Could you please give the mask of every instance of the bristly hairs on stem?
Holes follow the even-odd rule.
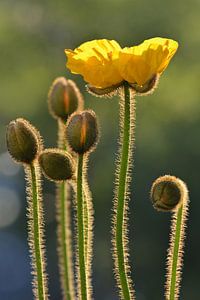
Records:
[[[60,278],[62,289],[63,299],[72,300],[75,298],[75,287],[73,269],[72,239],[71,208],[71,196],[72,191],[69,182],[65,181],[56,184],[56,208],[57,228],[58,250],[58,254]],[[54,80],[48,94],[48,105],[50,114],[57,120],[58,126],[58,139],[57,144],[59,149],[67,150],[67,146],[65,136],[65,125],[70,115],[75,111],[82,110],[84,104],[82,95],[76,84],[71,80],[67,80],[63,77],[59,77]]]
[[[127,83],[124,83],[124,87],[121,88],[120,95],[120,105],[119,109],[120,115],[120,127],[119,150],[116,164],[115,185],[114,208],[112,224],[112,235],[113,233],[112,242],[113,247],[114,269],[115,275],[121,299],[127,300],[131,300],[135,299],[135,294],[130,274],[128,239],[128,204],[130,196],[129,189],[131,181],[131,174],[133,162],[134,139],[135,119],[135,98],[134,100],[135,93],[131,91]]]
[[[28,240],[29,248],[31,259],[32,272],[33,278],[32,286],[35,299],[42,300],[47,300],[48,298],[47,278],[46,269],[45,244],[44,233],[44,217],[43,204],[41,182],[40,170],[37,162],[32,163],[34,164],[28,165],[24,165],[25,175],[26,180],[27,184],[26,186],[27,198],[28,208],[27,206],[28,229]]]
[[[47,300],[48,298],[47,276],[46,271],[45,243],[44,238],[44,225],[43,208],[42,191],[40,173],[40,169],[38,163],[38,156],[43,147],[41,137],[39,131],[26,120],[19,117],[18,119],[11,121],[7,127],[6,138],[8,151],[14,160],[19,163],[23,164],[25,172],[27,197],[28,206],[27,210],[28,224],[28,241],[31,260],[32,271],[33,279],[32,284],[34,297],[38,300]]]
[[[57,121],[58,126],[57,137],[57,147],[60,149],[66,150],[66,146],[65,133],[65,123],[63,123],[63,121],[59,119]]]
[[[188,213],[188,206],[189,202],[188,191],[186,184],[182,181],[180,179],[176,178],[180,188],[181,192],[181,198],[182,203],[173,214],[171,224],[171,231],[170,240],[167,259],[167,263],[166,288],[166,299],[172,300],[176,300],[179,298],[180,286],[182,271],[184,251],[184,244],[185,236],[186,224]]]
[[[88,298],[88,293],[87,274],[87,270],[85,256],[85,235],[84,220],[85,222],[84,213],[83,192],[83,154],[78,154],[77,172],[76,191],[76,216],[77,224],[76,222],[77,236],[77,242],[76,247],[77,245],[76,256],[77,277],[78,291],[78,299],[83,300],[87,300]]]
[[[85,250],[86,270],[87,277],[88,293],[88,300],[92,299],[93,298],[92,277],[92,269],[93,249],[93,239],[94,235],[93,231],[94,223],[94,212],[92,194],[89,187],[87,176],[88,161],[89,157],[88,155],[85,155],[83,163],[83,187],[84,207],[84,213],[85,227],[87,228],[85,236]]]
[[[174,176],[166,175],[160,177],[156,179],[152,186],[151,192],[151,196],[153,203],[154,207],[158,210],[165,211],[170,211],[173,213],[171,223],[171,230],[169,246],[167,258],[167,270],[165,288],[165,300],[178,300],[180,292],[180,285],[182,272],[184,249],[185,232],[186,228],[186,224],[188,213],[188,207],[189,201],[188,190],[186,184],[181,180]]]
[[[83,158],[82,175],[82,182],[83,190],[82,188],[83,196],[83,215],[84,221],[83,219],[84,225],[84,253],[86,274],[87,290],[87,300],[93,299],[92,275],[92,270],[93,248],[93,241],[94,235],[93,231],[94,223],[94,212],[92,195],[89,186],[87,176],[87,172],[89,155],[86,153]],[[81,294],[80,276],[79,271],[80,265],[79,267],[78,246],[78,234],[76,240],[76,281],[78,285],[78,299],[82,299]],[[77,216],[77,202],[76,181],[74,181],[72,186],[75,194],[74,201],[75,212]],[[78,225],[76,219],[75,229],[78,233]]]
[[[74,279],[73,264],[72,241],[71,216],[71,191],[70,184],[66,181],[56,184],[56,208],[57,230],[57,239],[58,243],[57,247],[58,255],[59,268],[60,278],[62,290],[63,299],[70,300],[75,299],[75,288]]]
[[[72,228],[71,215],[72,193],[70,183],[66,181],[64,181],[56,184],[56,208],[57,230],[57,237],[58,243],[57,248],[58,254],[59,268],[62,291],[63,298],[67,300],[71,300],[75,299],[75,287],[73,265],[72,240]],[[62,120],[58,119],[58,147],[61,149],[66,150],[66,143],[64,135],[65,131],[65,125]]]
[[[60,277],[62,286],[63,298],[66,299],[74,299],[73,288],[72,284],[73,282],[73,275],[72,273],[73,269],[71,263],[72,261],[71,244],[68,242],[71,241],[71,232],[69,227],[70,221],[69,210],[67,206],[70,204],[68,200],[67,202],[65,197],[67,192],[69,192],[65,189],[71,186],[62,184],[67,181],[70,182],[74,177],[74,161],[71,155],[65,151],[57,148],[49,148],[41,152],[38,159],[41,168],[45,177],[50,180],[54,182],[61,182],[59,193],[60,191],[60,196],[59,207],[57,207],[57,211],[59,215],[59,217],[57,229],[59,264],[61,264],[59,271],[60,271]]]
[[[87,166],[89,154],[95,149],[99,138],[99,129],[97,119],[95,113],[90,110],[78,113],[74,113],[69,119],[66,128],[66,136],[68,145],[77,157],[77,169],[76,173],[77,175],[76,182],[74,182],[74,190],[76,195],[75,202],[77,221],[76,223],[77,241],[76,261],[78,290],[78,299],[92,299],[93,294],[92,287],[92,259],[93,255],[92,251],[93,241],[93,231],[94,213],[91,192],[90,193],[87,177]]]

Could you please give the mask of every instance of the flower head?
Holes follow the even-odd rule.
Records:
[[[66,49],[65,52],[68,58],[67,64],[67,68],[69,68],[72,73],[79,74],[83,76],[85,81],[94,86],[98,88],[106,88],[111,86],[116,85],[123,81],[123,79],[120,74],[116,65],[116,62],[118,62],[119,56],[119,52],[121,49],[120,45],[116,41],[112,40],[101,39],[103,40],[97,40],[91,41],[84,43],[73,51],[69,49]]]
[[[161,74],[165,70],[176,51],[178,47],[178,43],[174,40],[162,38],[156,37],[158,38],[154,38],[146,40],[138,46],[134,46],[129,48],[127,47],[120,51],[118,67],[120,73],[124,80],[128,81],[130,83],[135,83],[142,86],[154,77]]]
[[[169,39],[157,37],[146,40],[137,46],[121,48],[117,42],[113,40],[108,40],[104,39],[100,40],[96,40],[84,43],[73,51],[68,49],[65,51],[68,58],[67,66],[71,71],[73,73],[82,75],[87,83],[89,83],[89,90],[98,95],[103,95],[112,92],[124,82],[122,81],[127,81],[134,90],[140,94],[150,92],[156,87],[157,80],[164,70],[165,70],[178,47],[178,43],[176,41]]]

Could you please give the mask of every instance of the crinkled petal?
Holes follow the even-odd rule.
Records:
[[[153,39],[146,40],[142,43],[140,45],[128,48],[127,47],[120,51],[118,67],[119,72],[123,78],[127,81],[131,83],[136,83],[140,85],[144,85],[147,81],[157,74],[161,74],[165,70],[176,51],[178,47],[178,42],[169,39],[159,38],[151,38]]]
[[[101,88],[105,88],[120,83],[123,79],[120,74],[116,66],[116,62],[119,57],[119,52],[121,49],[120,45],[114,40],[109,40],[104,39],[98,40],[91,41],[84,43],[74,50],[66,49],[65,52],[68,58],[67,66],[71,71],[73,73],[79,74],[83,76],[85,81],[93,86]]]

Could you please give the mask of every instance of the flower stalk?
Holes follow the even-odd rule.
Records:
[[[79,294],[80,299],[85,300],[87,299],[87,292],[86,271],[85,250],[85,242],[84,221],[84,215],[83,194],[83,188],[82,190],[83,184],[83,159],[84,155],[79,153],[78,157],[77,176],[77,219],[78,239],[78,261],[79,273],[80,287],[79,291],[80,295]]]
[[[94,112],[90,110],[86,110],[79,113],[75,113],[69,118],[66,129],[66,137],[68,145],[71,150],[77,158],[77,168],[76,183],[74,187],[76,193],[75,208],[76,206],[77,232],[77,247],[76,251],[77,259],[77,269],[78,293],[79,299],[85,300],[86,299],[92,299],[92,285],[91,281],[92,267],[92,257],[93,235],[93,229],[94,213],[93,209],[92,198],[87,179],[87,173],[86,173],[89,154],[95,149],[98,142],[99,132],[98,124],[96,116]]]
[[[81,180],[82,184],[82,205],[83,225],[84,247],[84,255],[86,280],[87,298],[88,300],[92,299],[93,294],[92,279],[92,269],[93,247],[93,240],[94,232],[93,234],[94,216],[94,212],[92,195],[89,186],[87,178],[87,174],[88,154],[80,154],[84,155],[81,168],[82,170]],[[82,292],[81,291],[80,270],[79,255],[79,232],[80,232],[77,219],[78,219],[78,190],[77,185],[78,183],[77,179],[72,186],[74,191],[76,195],[75,205],[76,209],[76,217],[77,227],[76,225],[77,233],[77,245],[76,252],[77,272],[77,276],[78,290],[79,298],[82,299],[81,296]],[[79,173],[78,168],[79,154],[77,160],[77,174]],[[77,177],[78,179],[78,174]]]
[[[31,260],[33,279],[32,283],[34,298],[40,300],[47,300],[48,298],[47,278],[46,271],[45,245],[44,238],[44,223],[43,210],[42,191],[40,173],[40,169],[38,163],[38,155],[42,148],[42,140],[39,131],[26,120],[21,118],[12,121],[8,124],[6,134],[7,148],[14,161],[23,164],[26,176],[27,185],[26,186],[27,198],[28,206],[27,210],[28,226],[28,241]]]
[[[75,290],[73,268],[72,241],[71,214],[70,216],[71,210],[71,191],[69,182],[65,181],[57,183],[56,201],[57,219],[58,224],[57,227],[58,251],[59,266],[60,272],[60,277],[62,288],[63,297],[69,300],[73,300],[75,296]],[[66,151],[66,144],[64,136],[65,131],[65,127],[64,123],[60,120],[58,120],[58,147]]]
[[[25,166],[25,170],[27,183],[27,188],[28,210],[28,238],[31,256],[32,262],[31,262],[33,270],[33,282],[32,282],[35,299],[44,300],[48,300],[47,283],[47,278],[45,270],[46,268],[46,262],[44,250],[44,230],[43,211],[43,207],[41,195],[41,182],[39,169],[38,165],[35,161],[34,163]]]
[[[73,268],[72,245],[71,219],[70,212],[71,201],[70,200],[70,186],[68,182],[64,181],[57,184],[57,215],[58,225],[57,229],[58,245],[59,262],[60,274],[61,283],[62,287],[63,297],[69,300],[74,299],[75,293],[74,287]]]
[[[50,180],[61,184],[57,184],[57,200],[56,204],[58,225],[57,227],[58,249],[59,269],[62,288],[63,298],[66,299],[74,299],[73,273],[72,262],[71,239],[71,233],[69,209],[70,203],[69,199],[70,191],[69,192],[70,185],[64,183],[66,183],[73,179],[74,173],[74,161],[71,155],[65,151],[60,149],[53,148],[49,148],[41,152],[38,159],[42,170],[45,177]]]
[[[83,198],[84,212],[85,240],[85,253],[86,269],[87,281],[88,299],[92,299],[93,294],[92,279],[92,269],[93,247],[93,239],[94,235],[93,231],[94,221],[94,212],[92,194],[90,190],[87,177],[87,173],[88,155],[84,155],[83,170]]]
[[[171,225],[170,244],[168,251],[167,262],[167,272],[165,288],[165,300],[178,300],[179,296],[181,277],[181,273],[183,261],[184,249],[184,244],[186,223],[188,211],[188,202],[189,204],[188,190],[186,184],[181,180],[174,176],[166,175],[160,177],[156,179],[152,186],[151,191],[151,197],[153,204],[154,208],[160,211],[173,213]]]
[[[71,212],[71,190],[69,182],[65,181],[57,183],[56,201],[57,219],[58,224],[57,226],[58,254],[60,277],[63,297],[69,300],[74,299],[75,295],[75,291],[73,269],[72,243]],[[68,119],[72,113],[83,108],[83,98],[78,88],[74,82],[63,77],[58,77],[53,82],[48,94],[48,105],[50,114],[57,120],[58,126],[58,148],[66,151],[67,149],[65,134],[65,126]]]
[[[166,293],[166,300],[177,300],[179,297],[181,277],[181,273],[183,263],[184,247],[185,232],[187,216],[188,212],[188,192],[185,184],[183,182],[183,187],[184,191],[182,201],[182,203],[173,214],[172,219],[171,225],[170,246],[168,250],[167,265]]]
[[[135,117],[135,108],[134,99],[131,94],[128,84],[124,83],[124,90],[121,96],[120,105],[120,146],[119,159],[117,164],[115,196],[114,205],[114,217],[113,240],[114,251],[115,271],[117,281],[120,292],[121,298],[127,300],[134,298],[134,291],[132,286],[132,282],[129,275],[130,271],[130,267],[128,261],[128,240],[127,233],[128,229],[127,226],[128,218],[127,214],[128,210],[128,205],[129,197],[128,192],[130,181],[130,176],[132,164],[133,140],[133,133]]]

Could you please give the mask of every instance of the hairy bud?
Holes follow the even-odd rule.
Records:
[[[11,121],[7,127],[6,136],[7,147],[8,151],[12,157],[16,162],[31,164],[33,161],[37,156],[40,149],[41,143],[39,132],[26,120],[21,118],[18,118],[17,120]]]
[[[99,133],[96,115],[93,111],[89,110],[90,111],[84,111],[80,113],[76,113],[71,116],[67,124],[66,131],[66,135],[67,141],[69,145],[73,151],[79,154],[81,154],[85,153],[94,149],[97,143],[98,139]]]
[[[183,187],[181,183],[182,181],[177,178],[173,176],[166,175],[161,177],[157,178],[153,184],[151,190],[151,197],[154,208],[161,211],[172,211],[176,209],[182,201],[183,195],[183,191],[184,191]]]
[[[73,161],[71,156],[66,152],[62,150],[58,149],[45,149],[39,156],[39,163],[42,170],[45,176],[49,179],[53,181],[62,181],[71,179],[73,175],[74,170],[73,169]]]
[[[78,88],[74,82],[70,80],[67,80],[63,77],[58,77],[53,83],[51,87],[49,92],[48,99],[49,110],[52,116],[57,119],[61,119],[64,122],[66,122],[68,118],[71,114],[77,110],[81,110],[83,105],[83,100],[80,92]]]

